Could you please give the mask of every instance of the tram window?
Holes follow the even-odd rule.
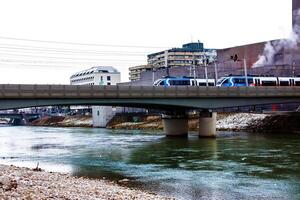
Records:
[[[295,86],[300,86],[300,81],[295,81]]]
[[[261,81],[261,85],[264,86],[276,86],[276,81]]]
[[[229,83],[229,79],[227,79],[221,84],[223,85],[224,84],[228,84]]]
[[[162,86],[164,85],[164,81],[162,81],[158,84]]]
[[[202,83],[204,82],[197,84],[200,86],[206,86],[206,83]]]
[[[188,80],[171,80],[169,81],[170,85],[190,85],[190,81]]]
[[[208,83],[208,86],[214,86],[216,84],[212,83]]]
[[[289,82],[287,81],[280,81],[280,86],[289,86]]]
[[[245,83],[245,78],[234,78],[233,81],[234,83],[243,84]]]
[[[237,78],[233,79],[233,82],[236,83],[241,84],[245,84],[246,83],[245,79],[246,80],[245,78]],[[248,83],[251,84],[253,83],[253,78],[248,78]]]

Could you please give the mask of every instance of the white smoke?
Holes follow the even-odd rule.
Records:
[[[295,21],[293,29],[288,39],[277,40],[275,41],[270,41],[266,43],[262,55],[259,55],[258,59],[253,65],[254,68],[266,65],[270,65],[274,64],[274,56],[283,49],[297,49],[298,45],[300,42],[300,9],[296,11],[294,11],[294,19]]]

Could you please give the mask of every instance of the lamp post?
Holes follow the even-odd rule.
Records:
[[[165,56],[164,54],[165,61],[165,65],[167,76],[169,76],[169,72],[168,61],[168,51],[165,51]]]
[[[206,86],[208,86],[208,75],[207,68],[208,60],[205,54],[202,56],[202,61],[204,68],[205,72]]]
[[[244,69],[245,79],[246,87],[250,86],[248,84],[247,71],[246,59],[245,58],[243,59],[244,65]]]
[[[152,71],[152,84],[154,84],[155,78],[155,66],[153,64]]]
[[[195,55],[193,55],[193,74],[194,82],[194,86],[197,86],[196,79],[196,62]]]
[[[216,61],[214,61],[214,65],[215,75],[215,86],[217,84],[218,78],[217,65]]]
[[[295,61],[293,61],[292,66],[292,76],[295,77],[295,63],[296,65]]]

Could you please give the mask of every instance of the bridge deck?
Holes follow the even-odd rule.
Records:
[[[72,85],[9,85],[11,84],[3,85],[0,84],[0,99],[41,98],[83,98],[93,99],[94,98],[135,98],[133,99],[143,98],[209,98],[213,97],[220,98],[224,97],[229,98],[267,97],[300,97],[300,87],[222,87],[203,87],[183,86],[171,87],[137,86],[90,86],[82,85],[84,86]]]
[[[132,107],[154,108],[165,109],[174,109],[181,108],[188,109],[192,108],[209,109],[230,107],[267,104],[280,103],[300,103],[300,87],[201,87],[189,86],[167,87],[139,86],[85,86],[63,85],[0,85],[0,109],[6,109],[21,108],[37,106],[66,105],[106,105]]]

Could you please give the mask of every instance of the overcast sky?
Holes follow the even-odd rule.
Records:
[[[200,41],[204,43],[205,48],[223,48],[287,37],[291,31],[292,0],[286,0],[160,0],[112,0],[106,1],[100,0],[4,0],[0,4],[0,83],[42,83],[69,84],[69,77],[76,72],[93,66],[108,65],[116,67],[121,73],[122,81],[128,81],[128,67],[142,64],[146,64],[146,54],[164,50],[171,47],[179,47],[184,43]]]

